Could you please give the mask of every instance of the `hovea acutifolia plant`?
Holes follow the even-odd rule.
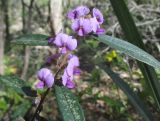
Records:
[[[78,86],[74,81],[74,76],[81,74],[80,64],[78,56],[73,54],[78,45],[78,41],[74,36],[68,35],[62,31],[53,37],[45,36],[47,35],[33,34],[25,35],[18,38],[11,43],[16,44],[38,46],[36,45],[46,46],[46,45],[57,48],[57,53],[47,58],[45,64],[46,66],[37,71],[37,77],[40,81],[34,86],[38,89],[46,90],[42,95],[40,101],[36,101],[36,109],[32,116],[29,120],[32,121],[40,120],[40,113],[42,109],[46,97],[50,91],[54,90],[59,110],[64,121],[86,121],[84,116],[83,111],[77,99],[70,90],[75,88]],[[99,41],[112,47],[123,53],[128,55],[134,58],[155,68],[158,69],[160,68],[160,63],[152,56],[146,52],[139,48],[125,41],[111,36],[105,35],[106,30],[101,27],[104,21],[104,18],[102,14],[99,9],[95,8],[91,9],[85,6],[80,6],[72,10],[67,13],[67,18],[71,20],[72,24],[71,23],[71,28],[78,36],[83,37],[81,36],[89,37],[93,38],[95,41]],[[99,69],[107,73],[118,86],[127,96],[130,101],[141,115],[145,121],[154,121],[152,114],[148,110],[141,100],[134,91],[130,88],[128,84],[124,81],[115,73],[103,63],[95,60],[95,65],[99,66]],[[21,81],[18,77],[14,77],[1,76],[0,81],[6,85],[12,88],[19,93],[26,94],[25,88],[26,84]],[[53,72],[48,65],[52,65],[56,60],[56,65],[57,71]]]

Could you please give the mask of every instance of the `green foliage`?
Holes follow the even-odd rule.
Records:
[[[25,100],[25,102],[23,99],[23,103],[22,103],[19,105],[15,107],[14,111],[11,116],[12,121],[16,121],[22,117],[24,117],[26,113],[30,107],[31,103],[30,105],[30,102]]]
[[[141,49],[130,43],[117,38],[105,35],[102,35],[98,37],[99,40],[104,43],[107,44],[112,47],[132,57],[149,65],[153,66],[155,68],[160,68],[160,62],[158,61],[152,56],[146,52]]]
[[[111,51],[104,56],[106,57],[104,57],[107,62],[112,62],[113,60],[113,59],[117,58],[117,54],[115,50],[113,50]]]
[[[45,35],[39,34],[26,34],[28,35],[23,35],[19,37],[12,41],[12,44],[24,45],[37,46],[47,46],[48,45],[48,41],[47,38],[50,37]]]
[[[60,112],[63,118],[63,121],[85,121],[84,115],[81,107],[78,101],[74,95],[73,96],[72,92],[65,87],[63,87],[55,86],[55,90],[56,98]]]
[[[0,76],[0,83],[3,84],[8,88],[12,89],[16,92],[22,94],[24,94],[23,89],[24,86],[26,86],[24,81],[15,76]]]
[[[121,109],[123,108],[123,105],[121,101],[119,100],[115,100],[107,96],[98,96],[97,99],[104,101],[108,106],[112,108],[112,110],[115,110],[117,114],[118,113],[121,113]]]
[[[0,101],[0,110],[4,110],[5,111],[7,109],[8,105],[4,98],[1,98]]]
[[[130,13],[129,10],[126,5],[124,0],[110,0],[112,6],[120,24],[125,35],[125,36],[129,42],[133,44],[146,51],[146,49],[141,37],[138,31]],[[143,63],[139,62],[138,63],[140,69],[143,74],[145,81],[149,88],[147,89],[150,90],[151,90],[152,96],[153,96],[156,103],[160,111],[160,84],[155,71],[153,68]],[[157,67],[159,67],[160,65],[160,64],[156,63],[158,64]],[[145,60],[148,61],[150,60]]]
[[[140,99],[132,90],[127,83],[122,80],[119,76],[108,68],[103,66],[100,66],[112,79],[121,89],[127,96],[130,101],[135,107],[137,110],[141,115],[144,119],[146,121],[154,121],[154,120],[151,114],[147,109],[146,107]]]

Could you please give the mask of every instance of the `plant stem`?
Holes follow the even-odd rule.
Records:
[[[36,109],[36,110],[31,120],[31,121],[35,121],[34,120],[36,117],[39,112],[40,114],[40,110],[46,97],[49,92],[51,88],[46,88],[48,89],[44,92],[43,97],[42,97],[38,106]],[[61,63],[60,67],[58,69],[55,74],[55,78],[54,76],[56,82],[57,79],[56,78],[61,69],[64,65],[67,57],[69,55],[67,54],[66,54],[62,62]]]
[[[36,117],[38,112],[42,106],[43,102],[44,102],[45,98],[49,92],[50,90],[50,88],[48,88],[45,92],[42,98],[41,99],[41,100],[32,118],[31,121],[34,121],[35,117]],[[40,112],[39,111],[39,113],[40,113]]]

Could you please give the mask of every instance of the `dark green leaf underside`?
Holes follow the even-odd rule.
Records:
[[[12,44],[24,45],[35,46],[47,46],[48,45],[48,41],[47,38],[50,37],[45,35],[39,34],[26,34],[28,35],[24,35],[17,38],[12,41],[11,40]]]
[[[64,121],[85,121],[84,115],[81,107],[77,99],[72,93],[71,91],[64,87],[55,86],[56,99],[58,104],[59,109]]]
[[[12,89],[18,93],[24,94],[23,89],[24,85],[25,87],[25,82],[17,77],[13,76],[0,76],[0,81],[1,85],[3,85],[11,89]]]
[[[31,104],[30,102],[26,100],[27,101],[25,101],[19,105],[15,108],[13,114],[12,112],[11,117],[12,121],[19,121],[20,119],[20,118],[24,117],[29,108],[30,108]]]

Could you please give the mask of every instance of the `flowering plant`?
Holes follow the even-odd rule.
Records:
[[[25,35],[11,43],[17,44],[30,45],[47,45],[53,47],[53,46],[57,48],[57,53],[47,58],[45,64],[46,66],[37,71],[37,77],[40,81],[36,83],[35,88],[44,90],[43,89],[47,88],[45,92],[41,96],[40,101],[35,100],[36,109],[30,121],[39,120],[41,111],[46,97],[50,90],[55,90],[56,100],[57,98],[57,103],[64,121],[83,121],[85,120],[83,112],[77,100],[70,90],[76,88],[76,84],[73,78],[77,75],[80,76],[82,70],[80,68],[80,62],[78,56],[76,56],[74,52],[78,45],[78,41],[75,37],[68,35],[64,32],[60,32],[54,37],[49,37],[45,35]],[[102,14],[99,9],[95,8],[91,9],[85,6],[80,6],[72,10],[67,13],[67,17],[71,20],[71,29],[80,36],[90,36],[94,39],[104,43],[130,56],[155,68],[160,68],[160,63],[152,56],[141,49],[123,40],[105,35],[105,29],[101,27],[104,21],[104,18]],[[96,65],[108,74],[112,79],[125,93],[131,101],[132,103],[147,121],[152,121],[152,116],[149,115],[148,111],[144,108],[145,106],[139,98],[125,82],[116,74],[104,65],[101,63]],[[1,82],[5,83],[11,80],[13,82],[5,84],[10,86],[19,93],[26,94],[26,88],[24,82],[22,85],[22,80],[15,78],[5,77],[1,76],[0,79]],[[56,59],[56,66],[57,70],[55,72],[47,65],[52,65]]]

